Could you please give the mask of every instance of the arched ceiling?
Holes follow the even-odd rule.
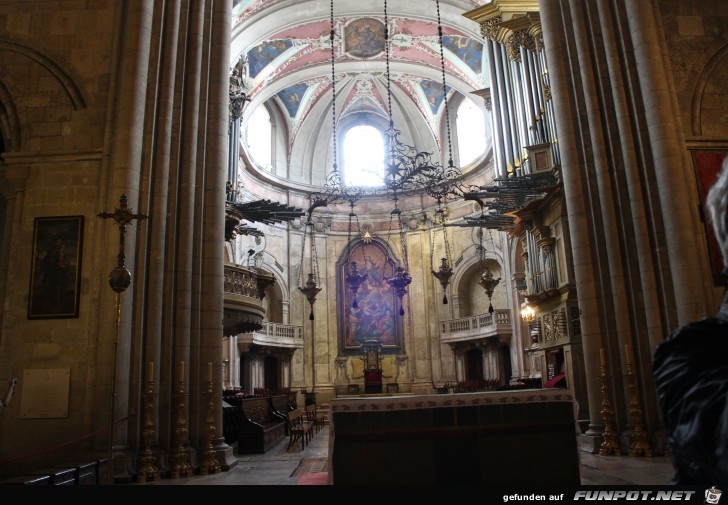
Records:
[[[439,133],[444,114],[443,85],[443,59],[449,104],[455,93],[466,95],[487,85],[487,67],[479,25],[462,14],[485,4],[490,0],[440,0],[439,7],[443,51],[441,56],[438,32],[438,6],[434,0],[387,0],[387,22],[390,28],[389,87],[388,91],[384,29],[384,0],[333,0],[334,16],[334,66],[337,121],[365,112],[387,119],[390,100],[396,123],[401,120],[422,139],[422,130],[428,130],[429,146],[443,149]],[[232,69],[243,57],[247,62],[247,94],[250,99],[243,116],[243,122],[255,108],[266,102],[280,112],[287,122],[289,154],[303,135],[309,144],[311,132],[332,123],[332,99],[331,2],[307,0],[233,0]]]

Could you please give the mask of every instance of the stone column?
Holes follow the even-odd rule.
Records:
[[[570,73],[562,54],[573,52],[565,35],[573,29],[564,25],[561,9],[569,9],[565,2],[541,1],[540,10],[546,56],[549,62],[549,70],[554,108],[558,113],[556,117],[557,128],[559,132],[559,152],[561,157],[564,186],[564,195],[570,227],[575,279],[578,293],[579,305],[583,312],[581,320],[585,362],[588,370],[597,371],[600,365],[599,351],[602,336],[599,317],[600,311],[595,273],[592,267],[596,260],[592,253],[589,228],[590,218],[583,196],[585,182],[582,177],[581,156],[578,138],[579,113],[572,99],[574,91],[571,87],[575,78]],[[602,403],[598,373],[587,373],[588,407],[589,417],[589,427],[582,442],[582,448],[595,453],[601,441],[602,423],[599,414]]]
[[[202,227],[202,241],[200,321],[200,357],[197,370],[203,370],[208,362],[213,364],[213,398],[219,398],[220,382],[214,379],[221,376],[223,342],[222,314],[224,309],[224,249],[221,245],[224,241],[225,188],[226,178],[220,167],[226,165],[228,152],[229,76],[231,18],[228,5],[223,2],[216,2],[211,5],[212,20],[207,34],[210,38],[209,46],[205,52],[209,57],[209,74],[206,78],[208,85],[206,116],[207,138],[204,154],[204,176],[205,186],[203,196],[204,219]],[[212,442],[219,459],[227,466],[235,463],[233,449],[225,443],[223,431],[223,414],[218,399],[214,403],[214,422],[215,430]],[[206,440],[205,423],[209,399],[203,393],[198,400],[198,418],[203,420],[197,431],[197,447],[203,450]],[[202,377],[201,386],[206,384]]]
[[[113,466],[109,469],[112,479],[128,480],[133,455],[128,452],[130,431],[128,422],[118,422],[125,419],[137,420],[137,406],[129,403],[131,394],[138,398],[142,393],[140,362],[132,363],[133,317],[134,294],[138,288],[143,290],[144,274],[136,271],[136,254],[131,253],[137,245],[135,239],[140,224],[136,221],[125,243],[126,267],[132,274],[132,285],[123,293],[116,293],[110,289],[107,278],[108,272],[116,265],[119,240],[119,227],[108,221],[100,229],[97,250],[106,252],[100,264],[108,266],[107,275],[99,276],[97,281],[100,285],[98,306],[103,308],[98,317],[98,344],[95,368],[98,372],[92,414],[99,434],[93,442],[96,447],[113,447]],[[115,58],[110,64],[115,66],[112,71],[112,88],[115,92],[113,124],[115,133],[111,145],[104,146],[109,157],[102,169],[99,205],[107,212],[119,206],[120,197],[125,194],[130,208],[139,211],[140,178],[152,30],[153,3],[134,3],[125,8],[125,19],[115,29],[126,34]],[[117,329],[117,296],[119,301],[120,321]],[[137,387],[135,392],[128,386],[133,380]],[[132,368],[136,368],[136,375],[132,375]]]

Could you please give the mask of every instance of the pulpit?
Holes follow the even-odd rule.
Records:
[[[364,353],[364,375],[365,385],[364,389],[366,394],[377,394],[382,393],[382,369],[380,364],[381,352],[381,342],[374,340],[366,340],[361,346]]]

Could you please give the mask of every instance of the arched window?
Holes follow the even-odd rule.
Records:
[[[359,125],[351,128],[346,132],[343,142],[343,159],[344,163],[343,170],[345,184],[349,186],[383,186],[384,166],[384,140],[380,131],[375,127],[368,125]]]
[[[472,100],[465,98],[457,109],[456,124],[458,139],[458,147],[459,163],[461,167],[465,166],[477,160],[484,153],[486,141],[485,124],[485,120],[481,110],[476,105]]]
[[[247,149],[254,161],[265,170],[272,171],[272,127],[271,118],[269,113],[265,106],[259,106],[253,112],[247,124],[246,135],[246,141]]]

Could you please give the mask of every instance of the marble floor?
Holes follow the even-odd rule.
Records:
[[[319,470],[314,466],[323,464],[328,455],[328,425],[315,434],[312,441],[303,449],[299,446],[287,451],[288,439],[284,440],[264,454],[244,455],[236,455],[238,463],[228,471],[210,475],[198,475],[190,477],[173,479],[168,478],[136,485],[272,485],[279,486],[303,484],[300,477],[306,475],[314,475]],[[663,456],[644,457],[616,456],[601,456],[584,452],[579,452],[581,483],[586,486],[599,485],[669,485],[672,472],[671,464],[668,458]],[[322,482],[322,478],[310,479],[308,483],[315,484]]]

